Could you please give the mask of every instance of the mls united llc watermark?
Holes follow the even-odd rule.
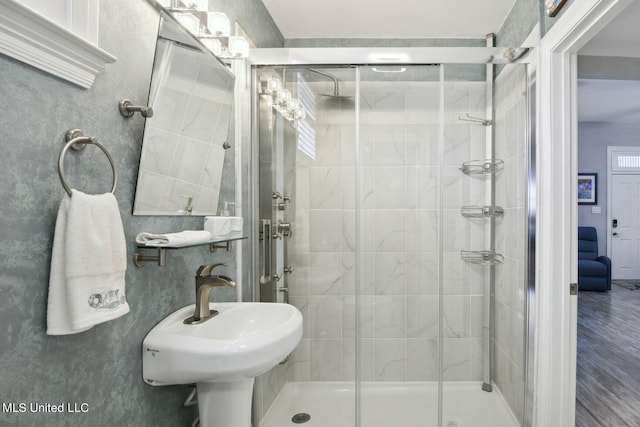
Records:
[[[5,413],[85,413],[89,412],[89,403],[41,403],[33,402],[29,403],[23,402],[2,402],[2,412]]]

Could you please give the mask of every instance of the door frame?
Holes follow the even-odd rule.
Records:
[[[538,101],[537,188],[536,263],[538,270],[536,282],[536,353],[534,362],[534,404],[532,426],[566,426],[575,425],[577,318],[577,297],[570,294],[570,284],[577,282],[577,52],[596,34],[634,0],[579,0],[571,3],[569,8],[541,40],[538,55]]]

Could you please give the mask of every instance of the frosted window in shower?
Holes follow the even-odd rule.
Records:
[[[316,115],[315,96],[313,92],[303,77],[301,73],[298,73],[297,77],[299,104],[305,109],[307,117],[303,120],[297,121],[298,129],[298,134],[297,141],[298,149],[305,154],[312,160],[316,160],[316,137],[314,125]]]

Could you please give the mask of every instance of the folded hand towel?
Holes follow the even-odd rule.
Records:
[[[129,312],[129,306],[125,297],[125,275],[127,262],[124,232],[117,202],[113,194],[89,195],[72,189],[72,196],[65,195],[58,211],[53,246],[49,287],[47,318],[47,334],[52,335],[73,334],[88,330],[95,325],[121,316]]]
[[[202,230],[187,230],[181,232],[161,234],[153,234],[145,232],[141,233],[136,236],[136,242],[142,244],[161,247],[162,246],[183,246],[202,243],[206,243],[211,241],[211,235],[208,231]]]

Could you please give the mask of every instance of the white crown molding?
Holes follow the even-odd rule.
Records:
[[[106,64],[115,62],[116,57],[72,33],[29,8],[13,0],[1,0],[0,5],[0,53],[4,54],[87,89],[91,87],[96,77],[104,68]]]

